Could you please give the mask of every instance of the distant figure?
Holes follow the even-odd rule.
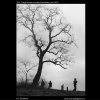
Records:
[[[64,84],[61,85],[61,90],[64,90]]]
[[[68,92],[68,88],[67,86],[67,90]]]
[[[45,84],[43,80],[42,79],[41,86],[43,89]]]
[[[49,84],[48,88],[49,90],[52,86],[52,82],[51,81],[47,84]]]
[[[74,84],[74,88],[73,91],[76,91],[77,85],[77,81],[75,77],[73,83]]]

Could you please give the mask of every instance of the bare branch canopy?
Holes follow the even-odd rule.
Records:
[[[23,41],[27,41],[28,38],[31,38],[30,42],[31,41],[33,43],[32,47],[33,45],[36,49],[36,54],[39,59],[39,64],[37,73],[35,78],[34,81],[39,81],[39,77],[41,76],[41,72],[43,64],[48,62],[52,63],[56,65],[58,65],[64,69],[66,69],[69,61],[70,63],[71,61],[71,59],[68,54],[69,50],[69,48],[73,43],[76,47],[77,46],[75,42],[71,33],[70,32],[72,26],[69,23],[65,22],[64,18],[59,9],[60,8],[51,8],[46,6],[36,5],[29,4],[25,4],[24,6],[17,5],[17,23],[23,26],[23,27],[31,32],[31,36],[30,34],[23,39]],[[34,84],[36,84],[35,82]]]

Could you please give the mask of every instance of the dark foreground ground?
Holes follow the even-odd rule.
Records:
[[[66,92],[68,91],[64,91],[53,89],[34,89],[36,90],[31,89],[19,88],[18,87],[16,92],[18,97],[19,96],[85,96],[85,91],[70,91]]]

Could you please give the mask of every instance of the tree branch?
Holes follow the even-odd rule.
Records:
[[[29,36],[23,37],[25,38],[19,41],[26,41],[27,39],[27,38],[31,37],[32,39],[32,35],[27,35]]]
[[[69,24],[65,25],[60,31],[60,32],[50,38],[58,37],[56,36],[60,35],[61,32],[65,31],[65,28],[67,28]]]
[[[52,31],[53,30],[49,29],[49,42],[46,48],[43,52],[43,54],[45,54],[49,48],[52,43],[51,37],[51,33]]]
[[[41,6],[37,6],[36,8],[32,9],[31,8],[29,4],[27,4],[27,9],[32,12],[32,22],[34,23],[35,16],[36,12],[40,7],[41,9]]]
[[[31,32],[32,30],[32,29],[28,27],[25,23],[21,24],[26,28],[30,30]]]
[[[59,55],[57,54],[62,51],[63,48],[58,49],[56,46],[53,47],[46,52],[51,53],[55,55]],[[57,52],[51,51],[54,49],[59,50]]]
[[[33,66],[25,71],[27,71],[27,73],[33,68],[37,66],[38,65],[35,65]]]
[[[71,41],[70,43],[68,39],[68,41],[60,40],[55,40],[57,41],[52,41],[52,43],[60,42],[63,43],[71,44]]]
[[[57,51],[56,53],[52,51],[47,51],[48,53],[52,53],[52,54],[56,55],[61,51]]]
[[[58,61],[46,60],[47,61],[43,61],[43,63],[52,63],[56,65],[58,65],[64,69],[68,69],[62,66],[64,65],[62,64]]]
[[[26,10],[29,9],[27,10],[31,11],[33,16],[32,15],[32,19],[30,19],[30,15],[26,14],[24,14],[20,8],[18,10],[21,15],[20,19],[21,17],[25,19],[25,21],[22,20],[18,22],[20,23],[26,28],[30,30],[32,33],[31,38],[32,36],[33,41],[34,40],[36,48],[38,48],[36,49],[41,51],[39,52],[42,52],[41,48],[42,47],[38,45],[38,40],[37,42],[36,36],[33,29],[34,25],[34,20],[35,14],[39,7],[36,7],[36,9],[34,9],[34,11],[31,9],[29,5],[28,4]],[[28,22],[29,21],[31,25],[31,27],[27,25],[29,24],[26,22]],[[30,36],[26,37],[29,38],[27,37],[31,37]],[[26,39],[26,38],[24,39],[25,41]],[[20,16],[20,15],[19,14],[19,16]],[[37,51],[37,52],[38,52],[38,51]]]
[[[38,48],[36,55],[37,53],[38,59],[40,57],[40,53]]]

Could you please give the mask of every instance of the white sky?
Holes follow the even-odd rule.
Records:
[[[72,49],[74,50],[74,54],[76,58],[75,61],[75,63],[70,65],[68,68],[69,69],[62,69],[62,68],[58,66],[54,66],[53,64],[48,65],[44,65],[42,73],[42,76],[48,80],[49,81],[50,79],[53,83],[53,88],[61,89],[59,88],[61,88],[61,84],[64,84],[66,89],[66,85],[67,87],[68,85],[69,89],[73,89],[73,79],[76,77],[78,81],[78,90],[85,90],[85,4],[53,4],[50,6],[57,6],[61,9],[64,14],[64,15],[69,23],[72,25],[72,33],[75,34],[76,44],[77,42],[78,48],[76,49]],[[17,56],[19,57],[23,57],[32,58],[32,54],[31,50],[22,43],[17,43]],[[17,33],[17,40],[21,38],[19,37],[22,37],[23,30],[22,32],[21,28],[22,27],[18,28],[21,30]]]

